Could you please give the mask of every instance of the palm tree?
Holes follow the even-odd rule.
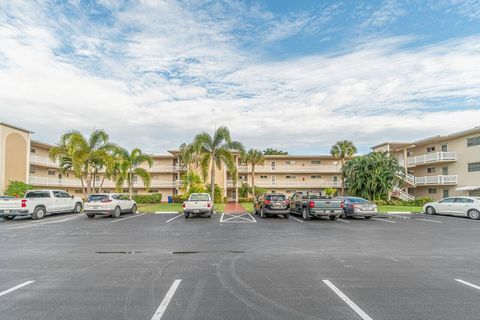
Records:
[[[252,184],[252,192],[254,198],[255,196],[255,169],[256,165],[262,165],[265,163],[265,159],[263,154],[262,151],[254,149],[249,149],[248,151],[242,154],[241,158],[242,162],[246,163],[246,164],[251,166]]]
[[[133,194],[133,180],[134,176],[140,177],[146,189],[148,190],[150,186],[151,180],[151,176],[149,172],[144,168],[140,167],[141,164],[145,162],[151,167],[153,164],[153,159],[150,155],[142,153],[141,149],[135,148],[130,153],[126,150],[123,149],[119,151],[121,155],[120,174],[117,176],[116,183],[117,188],[121,188],[126,181],[129,191],[129,197],[131,201]]]
[[[179,148],[179,163],[186,166],[186,170],[188,173],[191,169],[191,165],[194,164],[198,164],[198,160],[195,153],[193,152],[191,144],[182,143]]]
[[[355,146],[352,141],[344,140],[343,141],[339,141],[334,145],[332,147],[330,153],[333,157],[342,159],[341,160],[342,168],[343,168],[345,164],[345,160],[353,157],[354,154],[358,152]],[[341,191],[342,197],[344,194],[344,184],[345,184],[343,172],[342,170],[342,178],[341,176],[342,182]]]
[[[94,185],[95,176],[101,167],[110,165],[112,161],[112,154],[118,147],[114,144],[109,142],[109,136],[104,130],[94,130],[88,139],[81,133],[77,131],[72,131],[62,135],[59,145],[52,147],[49,151],[49,158],[54,161],[58,160],[60,165],[61,171],[64,173],[69,170],[73,171],[76,178],[80,179],[83,193],[85,197],[89,196]]]
[[[233,151],[243,151],[243,146],[240,142],[232,140],[230,133],[227,127],[222,126],[215,131],[213,136],[205,132],[199,134],[193,139],[191,150],[198,158],[204,181],[208,175],[208,171],[210,168],[210,190],[212,201],[214,201],[215,185],[215,169],[218,168],[219,170],[224,163],[230,173],[236,173],[236,169]]]

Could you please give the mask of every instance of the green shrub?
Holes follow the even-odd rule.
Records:
[[[239,198],[239,203],[249,203],[253,202],[253,198]]]
[[[134,195],[133,197],[133,199],[136,203],[140,204],[151,203],[160,203],[162,199],[162,194],[158,193],[153,193],[151,194]]]
[[[432,202],[432,199],[427,197],[422,197],[424,198],[418,198],[414,200],[407,200],[409,201],[397,199],[383,200],[376,200],[374,201],[377,205],[382,206],[388,205],[391,206],[422,206],[428,202]]]
[[[182,195],[176,195],[172,196],[172,202],[175,203],[182,203],[187,200],[189,195],[188,194],[184,194]]]
[[[20,181],[9,181],[8,185],[5,191],[5,195],[17,197],[23,197],[27,191],[33,189],[33,186],[30,185]]]

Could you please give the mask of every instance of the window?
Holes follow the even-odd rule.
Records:
[[[47,191],[31,191],[26,193],[25,198],[50,198],[50,193]]]
[[[435,188],[428,188],[428,194],[437,194],[437,189]]]
[[[338,177],[337,176],[333,176],[333,181],[336,182],[337,182]]]
[[[434,167],[428,167],[427,169],[427,173],[435,173],[436,172],[436,168]]]
[[[294,176],[286,176],[286,179],[295,179],[298,177]]]
[[[95,195],[90,195],[87,201],[88,202],[95,202],[108,201],[108,195],[97,194]],[[114,197],[113,195],[112,198]]]
[[[261,179],[266,179],[269,177],[265,175],[261,175],[260,178]]]
[[[96,182],[100,181],[100,176],[95,176],[95,181],[98,181]]]
[[[455,198],[448,198],[444,199],[438,202],[441,203],[453,203],[455,200]]]
[[[35,148],[31,148],[31,153],[35,153],[36,152]]]
[[[321,164],[321,160],[311,160],[311,164]]]
[[[435,146],[431,146],[426,148],[427,153],[434,152],[435,150]]]
[[[266,200],[275,201],[282,201],[286,200],[286,197],[283,195],[268,195],[267,197],[266,195]]]
[[[53,176],[56,174],[55,171],[48,170],[48,175]]]
[[[446,144],[441,146],[442,152],[447,152],[448,151],[448,147]]]
[[[286,193],[295,193],[295,190],[286,190]]]
[[[239,175],[239,180],[243,180],[246,181],[247,180],[247,176],[243,175]]]
[[[472,203],[475,202],[471,199],[465,198],[455,198],[455,203]]]
[[[152,189],[151,189],[147,192],[152,193],[158,193],[158,190]]]
[[[83,193],[83,190],[79,189],[75,189],[74,192],[80,194],[78,193]]]
[[[469,196],[474,197],[480,197],[480,189],[476,189],[478,190],[473,190],[469,191]]]
[[[286,163],[287,165],[291,165],[295,164],[295,160],[287,160]]]
[[[447,189],[445,190],[443,190],[442,195],[443,198],[445,198],[449,197],[449,190]]]
[[[413,151],[408,151],[407,153],[407,157],[410,157],[414,155]]]
[[[310,179],[321,179],[321,175],[314,175],[310,177],[312,178]]]
[[[467,141],[467,147],[475,146],[480,145],[480,136],[478,136],[476,137],[468,138]]]
[[[443,167],[442,170],[442,175],[448,175],[448,167]]]
[[[480,171],[480,162],[475,162],[477,163],[469,163],[468,166],[468,172],[473,172]]]
[[[31,174],[35,174],[35,169],[34,168],[30,168],[29,173]]]

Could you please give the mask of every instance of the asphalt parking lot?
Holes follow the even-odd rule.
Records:
[[[480,221],[448,216],[400,215],[369,220],[312,220],[304,223],[298,216],[289,220],[274,218],[260,220],[257,216],[216,214],[209,218],[184,219],[176,214],[124,214],[120,219],[104,218],[89,219],[82,215],[58,215],[35,221],[27,219],[0,222],[0,315],[1,320],[18,319],[324,319],[353,319],[398,320],[413,319],[478,320],[480,316]]]

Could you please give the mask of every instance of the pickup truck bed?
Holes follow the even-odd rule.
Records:
[[[186,219],[193,214],[206,214],[209,218],[213,214],[214,210],[214,206],[212,202],[209,194],[199,193],[195,193],[190,195],[189,199],[183,203],[183,211]]]
[[[292,199],[291,208],[292,213],[301,215],[304,220],[308,220],[312,217],[328,217],[332,220],[336,220],[343,212],[343,204],[341,200],[336,200],[324,197],[319,196],[305,195],[301,193],[293,195]]]

